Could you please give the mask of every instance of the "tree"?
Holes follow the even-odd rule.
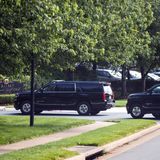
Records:
[[[148,41],[144,41],[143,46],[144,46],[143,50],[141,50],[136,54],[135,59],[137,63],[137,65],[140,69],[142,77],[142,91],[145,91],[146,87],[146,79],[147,75],[150,71],[152,69],[158,65],[160,58],[159,42],[160,28],[160,21],[159,17],[160,13],[159,11],[160,7],[160,2],[159,0],[153,1],[149,1],[151,0],[147,1],[151,4],[153,15],[153,20],[151,24],[148,27],[144,28],[140,34],[143,40],[144,34],[142,33],[147,32],[147,37],[150,37],[150,40]]]
[[[1,0],[0,3],[1,6],[0,11],[0,44],[1,48],[0,53],[1,53],[0,58],[4,59],[0,72],[6,75],[8,74],[25,73],[27,72],[29,64],[30,54],[34,53],[36,59],[37,69],[37,73],[48,74],[51,74],[41,70],[48,67],[51,72],[54,68],[61,70],[74,70],[75,66],[75,63],[83,61],[92,62],[106,61],[114,66],[128,66],[140,55],[150,54],[150,50],[149,45],[152,43],[147,28],[151,23],[153,19],[151,5],[144,0],[127,1],[121,0],[117,1],[111,0],[106,1],[102,0],[74,0],[60,1],[58,0],[32,1],[18,0]],[[6,61],[12,66],[8,66],[8,68],[15,68],[14,70],[10,69],[5,70]]]
[[[0,45],[2,49],[1,51],[1,55],[6,58],[7,63],[15,64],[11,61],[13,60],[12,55],[16,56],[19,61],[20,58],[21,66],[21,71],[19,68],[19,72],[22,71],[24,66],[29,66],[29,62],[31,62],[31,107],[30,122],[30,126],[33,126],[34,122],[34,64],[34,60],[40,58],[48,61],[50,57],[53,53],[56,43],[54,43],[55,33],[53,30],[56,30],[59,20],[54,20],[58,17],[55,17],[59,10],[60,9],[49,0],[43,1],[30,1],[20,0],[6,1],[2,0],[0,3],[1,7],[0,14],[2,15],[0,21],[1,25],[0,32],[1,33],[0,38],[1,38]],[[16,74],[14,69],[14,73],[7,69],[5,74],[12,73]],[[14,60],[17,68],[18,62]],[[1,70],[3,71],[3,67]]]
[[[143,0],[141,1],[135,0],[137,1],[126,1],[120,0],[122,1],[104,1],[105,5],[103,5],[104,9],[104,21],[103,19],[104,24],[102,28],[103,32],[102,38],[103,40],[101,44],[99,45],[103,45],[105,49],[105,54],[100,58],[106,59],[106,61],[114,65],[115,66],[123,66],[123,73],[126,73],[126,67],[133,63],[133,62],[136,56],[137,58],[137,53],[141,54],[140,55],[145,53],[147,54],[151,53],[148,51],[150,50],[149,46],[151,42],[150,36],[148,32],[147,33],[147,28],[151,23],[153,19],[153,13],[152,15],[151,5],[147,2]],[[126,74],[123,74],[122,83],[123,88],[122,86],[124,92],[126,92]],[[123,96],[127,95],[123,92]]]
[[[4,74],[14,74],[21,71],[22,72],[24,68],[29,65],[28,63],[30,58],[30,54],[33,52],[37,60],[42,59],[48,61],[51,55],[53,54],[57,44],[56,41],[57,40],[56,36],[56,32],[60,23],[60,19],[57,15],[60,9],[49,0],[43,1],[44,2],[39,1],[35,1],[15,0],[11,1],[7,0],[0,0],[0,7],[1,5],[0,13],[1,17],[0,18],[0,45],[1,49],[0,51],[0,55],[3,60],[3,64],[1,64],[0,71]],[[14,66],[15,70],[12,72],[11,68],[8,65],[8,71],[4,64],[11,64],[9,65]]]

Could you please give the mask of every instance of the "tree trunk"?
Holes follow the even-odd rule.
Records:
[[[129,71],[131,70],[127,69],[127,76],[126,76],[129,81],[131,77],[130,76],[130,72]]]
[[[34,99],[35,98],[34,95],[34,89],[35,75],[35,58],[33,53],[31,53],[31,85],[30,83],[31,87],[31,104],[30,119],[30,126],[32,127],[34,124],[34,112],[35,108]]]
[[[146,80],[144,76],[142,79],[142,91],[144,92],[146,88]]]
[[[92,62],[93,66],[93,70],[96,71],[97,67],[97,63],[94,61]]]
[[[127,93],[126,86],[126,66],[124,64],[122,67],[122,98],[126,98],[126,91]]]
[[[142,80],[141,78],[142,90],[144,92],[146,88],[146,78],[144,70],[144,67],[142,65],[140,68]]]

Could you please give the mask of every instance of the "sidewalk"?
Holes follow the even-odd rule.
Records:
[[[6,109],[6,107],[4,106],[0,106],[0,111],[5,111]]]
[[[108,122],[102,122],[98,121],[93,124],[91,124],[74,128],[69,129],[62,132],[57,133],[44,136],[28,140],[21,141],[16,143],[4,145],[0,145],[0,154],[3,154],[18,150],[27,148],[34,147],[36,146],[45,144],[51,142],[58,141],[62,139],[71,137],[79,135],[83,133],[98,129],[99,128],[100,128],[115,124],[116,123]]]

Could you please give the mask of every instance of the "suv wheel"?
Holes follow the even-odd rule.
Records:
[[[78,110],[79,115],[89,115],[90,111],[90,104],[87,102],[83,102],[79,103],[77,107],[77,112]]]
[[[30,113],[31,109],[31,105],[29,101],[26,101],[21,104],[21,109],[20,109],[22,113],[22,114],[26,115]]]
[[[141,118],[143,118],[144,114],[141,106],[139,105],[133,105],[131,108],[131,116],[136,119]]]
[[[160,113],[154,113],[152,114],[156,119],[160,119]]]

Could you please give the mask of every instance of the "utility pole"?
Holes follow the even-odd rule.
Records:
[[[27,50],[31,52],[30,57],[30,64],[31,62],[30,67],[30,72],[31,70],[30,75],[31,79],[30,80],[30,87],[31,93],[30,102],[31,106],[30,115],[30,126],[32,127],[34,124],[34,109],[35,111],[34,107],[35,109],[34,104],[34,83],[35,73],[34,75],[35,71],[35,60],[34,53],[32,52],[33,51]],[[26,0],[26,17],[28,21],[29,11],[28,4],[28,0]]]
[[[34,75],[35,71],[35,61],[33,51],[31,54],[31,85],[30,83],[31,87],[31,104],[30,119],[30,126],[33,126],[34,124],[34,108],[35,110],[34,103],[34,83],[35,73]]]

